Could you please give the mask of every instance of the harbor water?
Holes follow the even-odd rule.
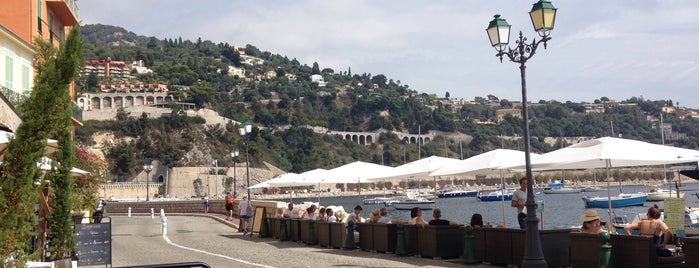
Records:
[[[479,201],[476,197],[439,198],[434,205],[442,211],[442,219],[452,220],[462,224],[468,224],[473,213],[480,213],[483,217],[484,222],[490,222],[493,226],[503,223],[510,228],[517,228],[516,209],[510,206],[510,201],[485,202]],[[543,202],[543,212],[538,214],[544,225],[544,229],[555,229],[568,228],[581,225],[579,217],[586,209],[581,197],[607,196],[607,191],[605,186],[600,185],[604,191],[569,194],[544,194],[542,190],[535,189],[535,199],[539,203]],[[330,197],[320,197],[320,207],[331,205],[343,206],[346,212],[350,213],[356,205],[361,205],[363,209],[361,216],[367,219],[373,209],[383,207],[383,205],[364,205],[361,200],[377,196],[356,195],[358,196]],[[645,214],[650,206],[657,204],[662,210],[663,206],[662,200],[657,202],[645,202],[643,206],[638,206],[614,208],[613,212],[618,216],[625,216],[630,220],[639,213]],[[696,195],[699,190],[699,183],[691,183],[680,186],[680,191],[685,193],[685,202],[687,206],[692,207],[699,206],[699,199]],[[648,186],[635,186],[610,186],[611,196],[617,195],[622,191],[626,193],[646,192],[652,187]],[[409,219],[410,211],[396,210],[389,206],[389,216],[396,219]],[[312,202],[318,202],[319,198],[292,198],[293,203]],[[609,221],[609,214],[608,209],[596,209],[603,221]],[[425,210],[422,217],[427,221],[432,218],[431,210]],[[278,201],[290,202],[290,198]],[[668,185],[662,188],[669,189]]]

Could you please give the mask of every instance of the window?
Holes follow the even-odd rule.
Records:
[[[22,93],[26,93],[26,92],[30,91],[30,70],[29,66],[23,65],[22,68]]]
[[[5,87],[9,89],[13,89],[13,59],[8,55],[6,55],[5,60]]]
[[[42,0],[37,0],[37,12],[38,32],[40,36],[42,33]]]

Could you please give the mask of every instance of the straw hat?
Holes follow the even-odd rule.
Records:
[[[598,215],[596,210],[590,209],[589,209],[585,211],[584,214],[579,217],[581,221],[586,222],[600,219]]]

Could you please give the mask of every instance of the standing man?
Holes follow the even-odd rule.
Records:
[[[234,198],[230,192],[231,191],[228,191],[225,197],[225,207],[227,212],[227,216],[226,220],[232,220],[234,200]]]
[[[517,208],[518,212],[517,217],[520,229],[526,229],[525,221],[526,215],[525,209],[527,196],[527,178],[523,176],[519,181],[520,188],[513,193],[513,197],[511,202],[511,206]]]

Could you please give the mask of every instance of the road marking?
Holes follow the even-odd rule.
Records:
[[[164,240],[169,244],[173,246],[192,251],[209,255],[219,257],[230,260],[246,264],[261,267],[270,268],[274,268],[276,267],[272,266],[261,264],[251,262],[244,260],[231,257],[224,255],[209,252],[198,249],[182,246],[171,242],[167,236],[163,236]]]

